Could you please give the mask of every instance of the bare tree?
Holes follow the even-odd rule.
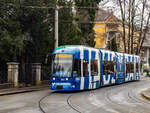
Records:
[[[140,32],[137,46],[136,53],[137,54],[139,54],[139,48],[142,37],[143,30],[143,26],[144,16],[146,1],[148,0],[143,0],[142,3],[143,3],[142,6],[142,10],[141,19]]]
[[[133,54],[140,54],[142,47],[147,35],[146,35],[149,29],[150,19],[150,1],[148,0],[121,0],[113,1],[115,0],[110,0],[111,3],[115,3],[113,5],[114,7],[116,3],[120,7],[116,6],[116,12],[118,12],[119,9],[120,13],[120,16],[118,13],[116,13],[117,17],[121,16],[120,17],[122,25],[122,40],[124,47],[124,52],[130,53]],[[115,11],[114,12],[115,14]]]
[[[129,8],[128,17],[129,15],[128,22],[128,29],[129,27],[128,32],[129,30],[128,35],[128,53],[134,54],[134,46],[135,48],[134,43],[135,43],[134,39],[138,37],[134,37],[135,31],[136,33],[138,32],[134,29],[137,28],[138,30],[138,24],[136,23],[140,23],[140,28],[139,26],[140,32],[139,30],[139,35],[137,43],[136,52],[137,55],[140,54],[141,49],[143,45],[145,38],[146,40],[146,36],[149,26],[148,28],[149,24],[150,16],[149,12],[147,16],[146,14],[147,13],[145,12],[150,10],[146,10],[146,8],[148,5],[147,0],[142,0],[141,4],[142,3],[141,7],[142,5],[142,8],[140,8],[139,4],[141,0],[137,1],[133,0],[129,0],[128,4]],[[130,38],[131,40],[131,47],[130,44]],[[136,18],[140,18],[139,20]],[[146,21],[145,23],[143,22]],[[131,28],[131,32],[130,30]],[[138,9],[140,10],[137,10]]]
[[[131,47],[128,47],[131,48],[131,53],[130,51],[128,51],[132,54],[133,54],[133,50],[134,48],[133,44],[134,36],[134,26],[135,12],[135,0],[132,0],[131,7],[132,7],[131,10],[131,23],[130,21],[131,25]],[[130,49],[129,49],[129,50],[130,50]]]
[[[150,15],[150,11],[147,19],[147,21],[146,26],[143,32],[143,36],[138,38],[141,38],[141,41],[139,45],[141,45],[139,47],[138,54],[139,54],[142,48],[144,42],[146,38],[146,35],[148,31],[149,27]]]
[[[128,53],[130,53],[130,41],[131,37],[130,39],[131,34],[130,30],[131,32],[131,0],[129,0],[129,5],[128,9],[129,13],[128,22],[129,20],[128,25],[129,26],[128,33]]]
[[[126,52],[126,37],[125,24],[125,0],[124,0],[123,4],[121,0],[118,0],[121,12],[122,22],[123,29],[123,33],[122,37],[124,46],[124,52]],[[124,5],[124,10],[123,8]]]

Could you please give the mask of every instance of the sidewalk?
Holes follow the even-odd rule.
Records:
[[[150,89],[147,90],[142,92],[141,91],[141,95],[145,98],[149,100],[150,100]]]
[[[48,86],[50,85],[41,85],[39,86],[26,87],[20,88],[10,88],[4,89],[0,89],[0,96],[8,95],[15,94],[29,92],[42,90],[51,88]]]

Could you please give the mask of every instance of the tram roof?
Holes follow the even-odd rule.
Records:
[[[139,57],[140,56],[136,55],[125,53],[116,52],[112,51],[99,48],[95,48],[83,45],[63,45],[65,46],[61,46],[57,47],[53,53],[54,54],[58,53],[62,52],[60,53],[64,52],[65,53],[64,51],[68,51],[66,52],[71,51],[68,53],[76,54],[78,51],[79,53],[81,48],[86,49],[90,49],[96,51],[100,50],[101,52],[106,53],[107,52],[108,53],[120,55],[125,55],[126,57],[129,56]]]

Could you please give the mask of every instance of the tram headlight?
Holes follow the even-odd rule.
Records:
[[[51,78],[54,80],[55,80],[55,77]]]
[[[70,79],[66,78],[67,81]]]

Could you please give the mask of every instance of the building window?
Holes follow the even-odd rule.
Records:
[[[103,73],[104,75],[109,74],[113,74],[114,72],[114,62],[112,61],[103,61]]]
[[[91,76],[98,76],[98,61],[96,60],[91,60]]]
[[[88,76],[88,61],[87,60],[83,60],[83,76]]]

